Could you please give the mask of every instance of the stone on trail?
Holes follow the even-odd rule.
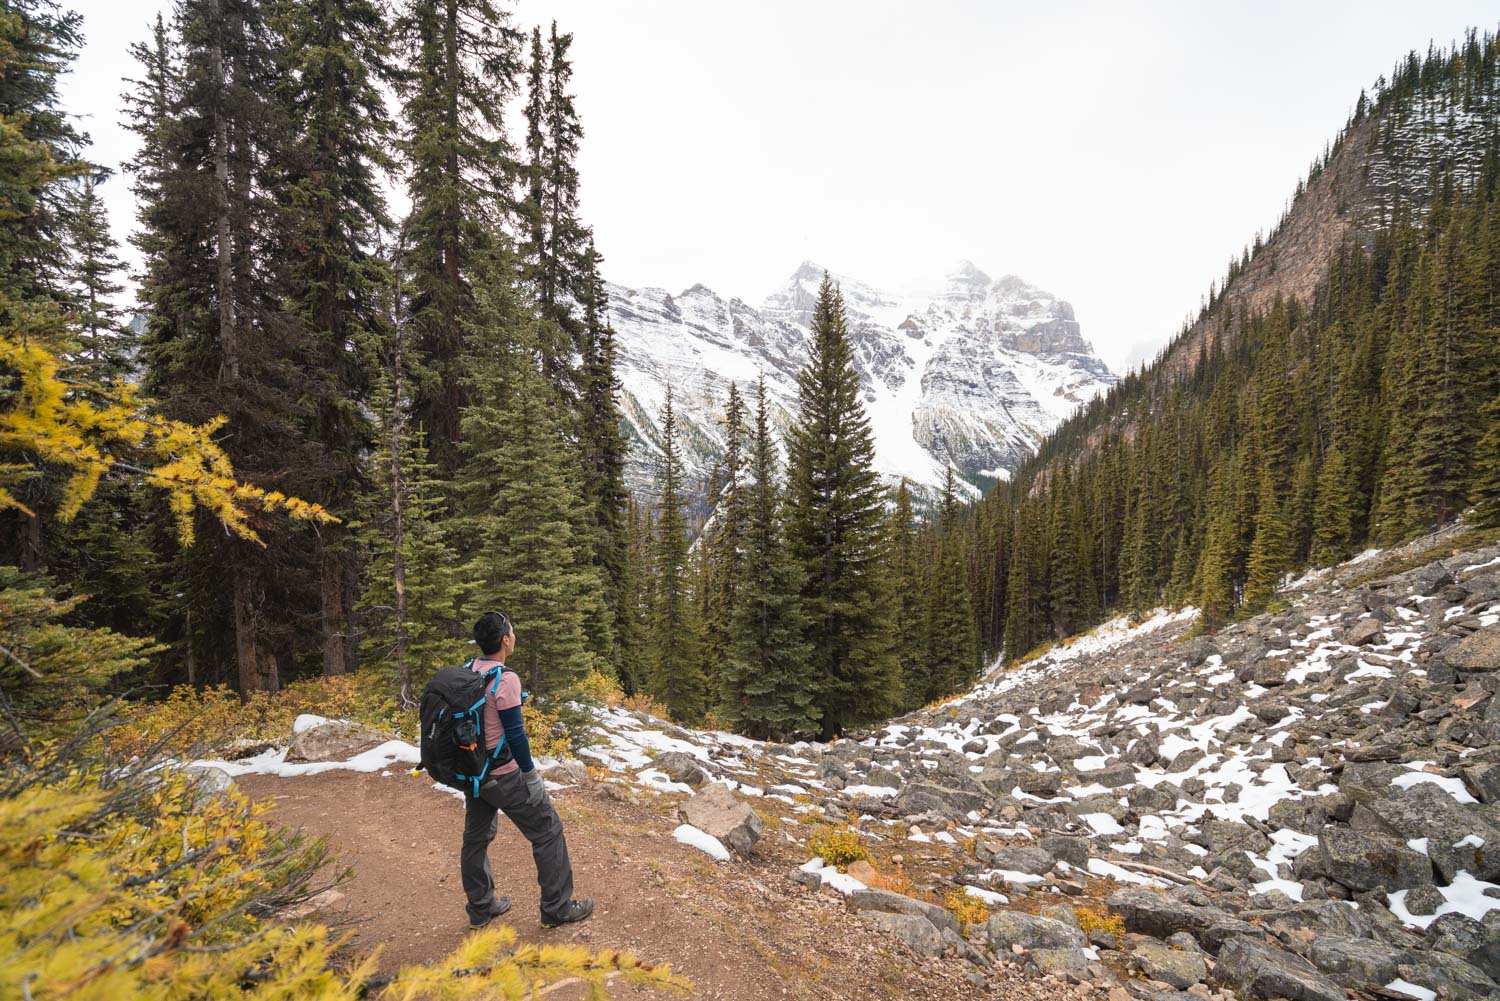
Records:
[[[345,721],[329,721],[293,734],[288,747],[286,762],[319,762],[342,761],[387,742],[391,737],[366,725]]]
[[[1238,936],[1227,941],[1218,956],[1214,973],[1217,980],[1235,987],[1247,998],[1286,998],[1292,1001],[1345,1001],[1345,991],[1306,960],[1248,936]]]
[[[747,855],[759,838],[763,827],[761,819],[749,805],[739,800],[725,784],[715,782],[709,784],[681,804],[678,815],[682,821],[716,838],[733,852],[742,856]]]
[[[1039,976],[1055,975],[1060,976],[1085,974],[1088,969],[1089,961],[1087,956],[1080,948],[1064,947],[1046,947],[1029,950],[1026,956],[1024,965]]]

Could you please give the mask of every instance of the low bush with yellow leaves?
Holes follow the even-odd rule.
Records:
[[[1075,908],[1075,915],[1082,930],[1087,933],[1101,931],[1117,936],[1123,936],[1126,931],[1123,920],[1119,915],[1089,908]]]
[[[868,859],[868,851],[857,832],[844,825],[833,826],[820,824],[811,834],[808,841],[808,847],[828,865],[843,869],[853,862]]]
[[[949,911],[953,913],[965,931],[974,926],[983,924],[989,920],[989,909],[982,900],[960,889],[952,889],[945,895],[944,904]]]

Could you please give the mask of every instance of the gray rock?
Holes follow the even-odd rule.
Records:
[[[1258,854],[1263,853],[1270,848],[1270,841],[1265,835],[1243,823],[1218,819],[1209,819],[1202,826],[1210,851],[1216,854],[1223,854],[1234,851],[1247,851]]]
[[[1304,959],[1247,936],[1239,936],[1226,942],[1217,959],[1214,978],[1233,986],[1247,998],[1287,998],[1293,1001],[1345,1001],[1345,991]]]
[[[874,888],[855,890],[848,898],[849,906],[858,913],[875,912],[915,916],[924,920],[936,929],[950,928],[956,932],[962,931],[955,916],[945,908],[891,891]]]
[[[1438,996],[1453,1001],[1491,1001],[1500,996],[1500,986],[1474,966],[1454,956],[1439,952],[1426,952],[1415,958],[1411,964],[1404,964],[1397,968],[1402,979],[1428,987],[1438,992]]]
[[[1206,963],[1202,954],[1195,950],[1189,951],[1172,948],[1165,944],[1147,940],[1136,944],[1131,952],[1132,965],[1149,978],[1184,990],[1204,980],[1207,974]]]
[[[1500,846],[1500,830],[1482,819],[1476,812],[1461,805],[1448,793],[1432,783],[1417,783],[1406,789],[1393,789],[1390,796],[1358,804],[1351,818],[1351,825],[1358,830],[1387,834],[1406,840],[1425,838],[1427,853],[1445,883],[1450,883],[1458,871],[1463,870],[1489,882],[1500,876],[1500,853],[1484,850],[1488,845]],[[1472,838],[1477,838],[1483,844],[1473,845]]]
[[[1395,979],[1400,965],[1411,961],[1411,950],[1398,948],[1368,939],[1349,938],[1334,936],[1320,936],[1312,941],[1307,957],[1318,969],[1355,986],[1377,985],[1382,986]]]
[[[961,819],[971,811],[984,808],[986,797],[981,793],[949,788],[925,782],[913,782],[906,785],[894,800],[895,808],[905,815],[933,812],[950,819]]]
[[[1248,911],[1242,913],[1242,917],[1255,922],[1279,937],[1330,936],[1355,939],[1370,938],[1374,933],[1374,925],[1365,911],[1335,900],[1303,901],[1292,908],[1283,908],[1268,912]]]
[[[1500,978],[1500,914],[1484,924],[1466,915],[1450,912],[1439,917],[1427,928],[1424,941],[1429,949],[1455,956],[1476,967],[1493,979]]]
[[[992,850],[984,861],[993,868],[1036,875],[1046,875],[1056,866],[1056,859],[1042,847],[1008,846]]]
[[[918,955],[925,958],[934,958],[942,955],[945,950],[945,944],[941,932],[925,918],[910,914],[869,911],[862,914],[862,918],[873,927],[893,936],[909,947]]]
[[[998,953],[1010,952],[1013,945],[1026,949],[1044,949],[1083,948],[1089,943],[1079,928],[1054,919],[1036,916],[1017,911],[996,911],[991,914],[987,928],[990,947]]]
[[[1405,898],[1406,906],[1409,912],[1414,915],[1426,916],[1436,914],[1437,910],[1447,900],[1435,886],[1423,886],[1409,889]]]
[[[236,787],[236,783],[229,773],[215,766],[199,764],[188,764],[177,770],[193,785],[193,801],[195,805],[205,803],[224,795]]]
[[[1461,640],[1443,653],[1448,665],[1458,670],[1469,672],[1500,670],[1500,623],[1484,627]]]
[[[1398,765],[1384,762],[1347,763],[1338,782],[1340,791],[1357,802],[1382,798],[1390,794],[1392,780],[1407,770]]]
[[[1215,907],[1199,905],[1175,898],[1171,895],[1140,887],[1128,887],[1111,894],[1106,901],[1108,908],[1121,916],[1128,931],[1164,938],[1179,932],[1187,932],[1212,953],[1217,951],[1227,939],[1243,934],[1254,935],[1261,934],[1256,927]]]
[[[1057,860],[1066,862],[1074,868],[1082,870],[1087,868],[1090,853],[1088,839],[1063,835],[1046,835],[1039,840],[1039,847]]]
[[[1374,618],[1360,618],[1355,621],[1346,632],[1345,640],[1349,645],[1360,646],[1367,645],[1376,641],[1382,634],[1382,624]]]
[[[763,826],[761,819],[751,807],[737,798],[725,784],[715,782],[707,785],[681,804],[679,814],[682,821],[718,839],[731,851],[743,856],[749,853],[760,836]]]
[[[584,785],[590,781],[584,763],[574,758],[547,758],[535,760],[536,767],[548,781],[561,784]]]
[[[1404,841],[1389,836],[1340,828],[1331,828],[1320,833],[1318,845],[1323,873],[1340,884],[1356,891],[1382,889],[1390,891],[1433,883],[1432,863],[1428,857],[1408,847]]]
[[[1090,961],[1080,948],[1038,948],[1029,951],[1026,956],[1024,965],[1038,976],[1073,974],[1078,977],[1087,974]]]
[[[803,886],[816,893],[821,889],[822,877],[818,872],[813,872],[795,869],[788,873],[787,878],[791,881]]]
[[[288,746],[286,762],[318,762],[343,761],[380,745],[393,738],[386,734],[362,724],[345,721],[331,721],[307,729],[293,735]]]
[[[871,768],[865,780],[865,784],[887,788],[900,789],[902,785],[902,780],[899,774],[892,770],[881,766],[876,766]]]
[[[1017,776],[1017,783],[1021,791],[1032,795],[1047,796],[1053,795],[1058,791],[1063,775],[1058,771],[1037,771],[1031,768],[1021,769]]]
[[[1081,777],[1086,783],[1096,783],[1113,790],[1136,782],[1136,769],[1130,765],[1117,763],[1098,770],[1085,773]]]

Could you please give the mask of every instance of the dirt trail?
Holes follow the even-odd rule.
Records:
[[[893,940],[868,929],[833,898],[810,893],[786,880],[785,873],[803,859],[781,837],[764,837],[754,860],[721,865],[671,838],[678,796],[623,802],[598,785],[553,793],[566,826],[578,894],[596,899],[596,917],[579,925],[544,931],[538,921],[538,892],[528,844],[503,818],[490,855],[499,890],[515,904],[507,918],[523,941],[573,942],[596,948],[628,948],[647,961],[666,962],[696,983],[695,998],[755,1001],[771,998],[819,999],[1045,997],[1045,991],[998,974],[986,992],[966,982],[967,962],[953,958],[921,964]],[[364,951],[381,944],[384,969],[446,956],[467,932],[458,867],[463,805],[456,798],[438,793],[425,778],[338,770],[294,779],[248,774],[237,780],[251,798],[275,804],[270,818],[313,835],[324,835],[355,874],[317,917],[354,933],[353,949]],[[616,989],[615,997],[643,996],[634,990]]]

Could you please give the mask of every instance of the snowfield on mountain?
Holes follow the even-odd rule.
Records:
[[[1083,336],[1070,304],[1011,275],[992,280],[967,260],[954,269],[936,294],[892,295],[845,276],[835,276],[843,293],[865,406],[876,437],[876,470],[889,480],[904,478],[932,493],[941,487],[948,462],[976,484],[1004,478],[1033,452],[1041,439],[1077,408],[1116,380]],[[825,269],[806,261],[758,309],[697,284],[675,296],[662,289],[609,286],[610,320],[618,336],[621,402],[632,441],[627,481],[636,492],[650,492],[660,434],[658,422],[669,385],[673,390],[690,483],[704,483],[723,448],[722,413],[731,380],[745,393],[763,372],[778,425],[787,426],[796,410],[796,375],[806,359],[811,310]]]

